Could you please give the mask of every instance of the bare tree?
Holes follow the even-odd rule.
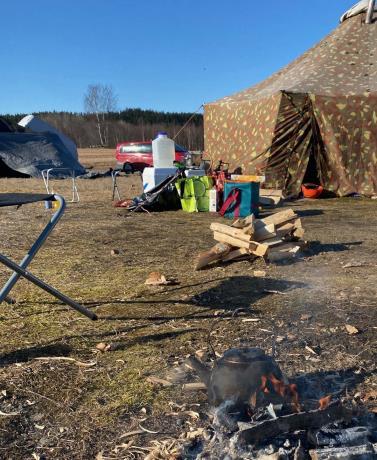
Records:
[[[108,145],[108,127],[106,121],[106,114],[116,111],[117,99],[113,91],[112,86],[99,84],[89,84],[84,99],[84,107],[86,112],[95,116],[100,145]]]

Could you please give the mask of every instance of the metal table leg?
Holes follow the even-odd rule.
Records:
[[[22,276],[23,277],[47,292],[53,296],[57,298],[77,311],[89,318],[93,320],[97,320],[98,319],[97,315],[74,301],[57,290],[51,286],[41,280],[29,272],[22,268],[6,257],[0,254],[0,262],[2,263],[15,272],[17,279]]]
[[[44,243],[48,236],[56,225],[62,216],[64,212],[65,208],[65,201],[63,197],[59,195],[54,195],[55,199],[59,204],[59,209],[55,212],[46,226],[34,243],[19,265],[22,269],[26,269],[38,251]],[[5,299],[13,287],[21,276],[16,270],[8,280],[0,292],[0,303]]]
[[[112,171],[111,176],[112,174],[112,186],[113,184],[112,191],[112,199],[113,201],[115,197],[115,193],[117,193],[118,199],[118,200],[122,200],[121,199],[118,186],[117,183],[117,178],[121,172],[120,170],[114,170],[116,171]]]

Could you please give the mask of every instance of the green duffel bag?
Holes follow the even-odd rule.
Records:
[[[209,191],[212,187],[212,178],[207,176],[200,176],[177,180],[176,184],[182,207],[185,212],[209,212]]]

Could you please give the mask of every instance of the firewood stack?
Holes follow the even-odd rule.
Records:
[[[307,242],[302,241],[304,233],[301,221],[296,213],[291,209],[287,209],[262,219],[257,219],[252,215],[241,219],[237,219],[231,226],[220,223],[212,223],[210,228],[214,233],[214,238],[217,244],[208,251],[200,254],[196,266],[196,271],[213,262],[217,262],[222,261],[226,262],[237,259],[247,257],[263,257],[266,261],[275,262],[295,257],[300,250]]]

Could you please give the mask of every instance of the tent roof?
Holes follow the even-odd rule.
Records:
[[[296,93],[309,93],[317,95],[339,96],[352,95],[360,95],[377,92],[377,66],[376,62],[377,50],[377,22],[370,24],[365,24],[365,14],[354,16],[342,23],[329,35],[294,61],[262,82],[250,88],[219,100],[212,104],[220,104],[257,100],[268,97],[281,91]]]

